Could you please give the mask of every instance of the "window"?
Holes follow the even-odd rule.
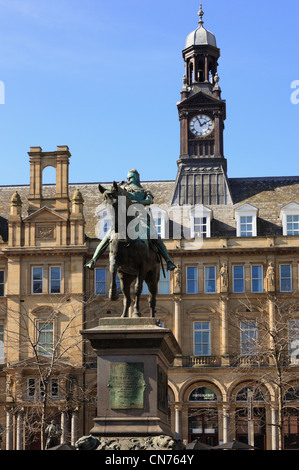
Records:
[[[214,266],[206,266],[204,270],[205,280],[205,293],[216,293],[216,267]]]
[[[202,205],[196,205],[194,209],[192,209],[191,214],[191,221],[190,234],[191,238],[209,238],[211,235],[211,228],[212,210]]]
[[[287,235],[299,235],[299,215],[287,215],[286,219],[287,223]]]
[[[289,332],[289,353],[292,365],[293,364],[298,364],[299,362],[299,320],[291,320],[288,322]]]
[[[240,327],[241,331],[240,346],[240,353],[243,355],[257,355],[257,324],[255,320],[249,320],[247,321],[242,321]]]
[[[5,294],[5,274],[4,270],[0,270],[0,297],[3,297]]]
[[[244,266],[233,266],[233,292],[236,293],[243,293],[245,290],[245,283],[244,270]]]
[[[187,267],[186,272],[187,277],[186,281],[187,285],[186,286],[188,295],[189,294],[194,294],[198,293],[198,272],[197,267]]]
[[[110,214],[105,206],[106,205],[101,204],[97,209],[96,215],[100,218],[96,226],[95,230],[97,238],[102,239],[103,239],[111,228],[112,224],[112,219]]]
[[[200,387],[195,389],[190,393],[188,402],[189,401],[194,402],[206,402],[217,401],[217,396],[214,391],[207,387]]]
[[[261,265],[255,265],[251,266],[251,289],[253,293],[258,293],[263,292],[263,266]]]
[[[0,324],[0,363],[3,364],[4,362],[4,325],[2,324]]]
[[[161,217],[158,217],[154,219],[155,226],[158,234],[159,235],[161,236],[162,230],[162,221]]]
[[[35,378],[28,378],[27,381],[27,398],[33,400],[35,397],[36,386],[35,385]]]
[[[96,268],[95,271],[95,295],[105,295],[106,293],[106,270],[102,268]]]
[[[170,294],[170,273],[169,271],[165,271],[165,277],[164,276],[162,268],[160,271],[160,278],[158,286],[158,293],[161,294]]]
[[[207,237],[207,218],[205,217],[195,217],[194,220],[194,226],[193,224],[194,230],[194,234],[196,234],[200,237],[205,238]]]
[[[52,378],[50,382],[50,395],[52,399],[56,399],[59,398],[59,383],[58,378]]]
[[[168,238],[169,235],[168,230],[169,232],[168,221],[168,214],[166,210],[158,205],[155,204],[151,205],[150,210],[152,217],[153,222],[154,220],[154,228],[151,228],[151,232],[150,236],[154,238],[157,238],[157,233],[162,239],[167,238]]]
[[[111,220],[105,220],[103,223],[103,235],[105,236],[109,231],[112,225],[112,224]]]
[[[194,355],[197,356],[208,356],[211,354],[210,335],[210,322],[194,322]]]
[[[283,233],[284,236],[290,236],[299,235],[299,204],[295,202],[292,202],[287,204],[281,208],[280,217],[282,221],[282,225]]]
[[[240,206],[235,210],[236,226],[236,231],[237,237],[251,237],[257,235],[257,219],[258,209],[254,206],[250,204],[246,203]]]
[[[54,339],[53,322],[41,321],[40,320],[37,324],[37,336],[38,350],[38,354],[40,354],[44,356],[49,356],[53,354]]]
[[[291,292],[292,290],[292,266],[290,265],[280,265],[280,291],[283,292]]]
[[[240,236],[243,237],[249,237],[253,236],[253,217],[251,216],[241,216],[240,219]]]
[[[43,268],[41,267],[33,267],[32,270],[32,293],[35,294],[41,294],[43,291]]]
[[[61,268],[59,267],[50,267],[50,293],[53,294],[60,294],[61,292]]]

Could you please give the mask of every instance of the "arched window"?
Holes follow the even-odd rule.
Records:
[[[299,400],[299,386],[293,386],[295,387],[290,387],[286,392],[284,396],[284,401],[289,402],[298,402]]]
[[[211,388],[207,387],[200,387],[195,389],[190,393],[189,398],[189,402],[212,402],[217,401],[217,396],[216,394]]]
[[[250,386],[246,386],[239,391],[236,396],[236,402],[248,402],[251,398],[252,397],[253,402],[264,402],[265,400],[263,392],[257,387]]]

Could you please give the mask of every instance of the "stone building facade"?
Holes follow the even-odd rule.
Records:
[[[299,448],[299,370],[297,353],[299,345],[299,176],[247,178],[229,178],[223,143],[226,107],[219,84],[218,61],[220,55],[215,36],[203,26],[203,13],[200,8],[198,28],[187,37],[183,57],[186,67],[178,110],[181,129],[181,144],[176,181],[142,181],[142,185],[154,194],[154,204],[151,209],[158,231],[178,269],[160,277],[156,317],[168,328],[172,330],[181,347],[182,354],[176,358],[169,374],[169,412],[173,433],[187,442],[196,439],[211,445],[235,439],[253,444],[262,449],[278,449],[281,428],[285,448]],[[83,343],[80,332],[83,328],[95,326],[101,317],[122,315],[122,296],[112,303],[108,296],[110,279],[108,253],[101,257],[93,271],[84,268],[111,222],[96,183],[69,184],[68,172],[71,154],[67,146],[59,146],[55,151],[45,152],[38,146],[29,151],[30,185],[0,187],[0,423],[3,427],[2,449],[40,449],[39,427],[43,398],[47,398],[47,424],[53,419],[60,427],[59,440],[74,442],[81,436],[89,433],[96,410],[96,361],[88,345]],[[49,166],[56,168],[56,185],[45,185],[42,180],[43,170]],[[149,315],[145,285],[142,297],[142,315]]]

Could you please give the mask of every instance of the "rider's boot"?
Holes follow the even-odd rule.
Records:
[[[176,269],[176,265],[172,262],[169,256],[168,252],[164,243],[160,237],[158,237],[155,241],[157,245],[159,251],[166,262],[167,266],[167,270],[172,271],[175,269]]]
[[[99,256],[105,251],[109,244],[110,240],[110,238],[106,235],[97,247],[95,252],[92,258],[89,262],[85,264],[85,267],[89,267],[90,269],[94,269],[95,264]]]

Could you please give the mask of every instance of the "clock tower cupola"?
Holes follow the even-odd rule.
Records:
[[[185,64],[185,74],[183,78],[183,86],[181,92],[181,99],[177,105],[180,123],[180,155],[178,163],[178,172],[173,200],[173,204],[203,204],[208,205],[231,204],[231,198],[226,174],[227,164],[224,154],[223,138],[224,124],[226,117],[226,102],[221,97],[221,90],[219,85],[218,64],[220,53],[214,34],[205,28],[203,20],[204,14],[201,3],[200,7],[198,28],[187,36],[185,47],[182,53]]]

